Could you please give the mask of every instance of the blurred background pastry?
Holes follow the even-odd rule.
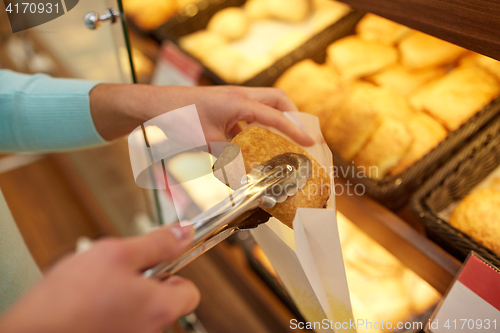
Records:
[[[306,19],[306,18],[310,13],[311,5],[309,0],[267,0],[267,9],[271,17],[281,20],[292,22],[300,22]]]
[[[351,80],[375,73],[394,63],[398,60],[398,55],[397,51],[394,47],[385,45],[378,42],[364,40],[357,36],[350,36],[341,39],[330,45],[327,49],[327,62],[333,66],[341,75],[345,80]]]
[[[356,26],[356,33],[361,38],[368,41],[375,41],[387,45],[394,45],[407,35],[412,31],[410,28],[381,17],[370,13],[367,13]]]
[[[401,53],[401,60],[404,65],[412,69],[419,69],[432,67],[436,67],[451,63],[458,59],[466,50],[458,46],[439,39],[435,37],[416,31],[415,31],[399,43],[399,49]]]
[[[477,241],[498,254],[500,254],[500,190],[490,187],[477,190],[468,195],[462,200],[454,211],[450,218],[450,224],[456,228],[469,235]]]
[[[241,38],[245,36],[248,30],[249,26],[249,22],[244,10],[239,7],[228,7],[217,12],[210,20],[207,25],[207,30],[215,32],[223,35],[231,40],[236,40]]]

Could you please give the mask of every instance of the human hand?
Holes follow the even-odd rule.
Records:
[[[45,278],[23,297],[0,321],[0,332],[5,333],[30,332],[51,333],[94,333],[98,332],[115,333],[158,333],[171,324],[180,316],[190,313],[198,305],[200,296],[198,291],[191,281],[175,276],[163,282],[153,279],[144,278],[141,272],[161,262],[173,259],[181,254],[193,236],[193,229],[189,226],[182,227],[178,224],[171,227],[165,227],[143,236],[124,239],[109,239],[96,242],[92,248],[86,252],[68,256],[56,265],[46,274]]]
[[[244,121],[251,122],[256,121],[265,125],[272,126],[286,134],[298,143],[307,146],[314,144],[313,140],[282,113],[284,111],[297,111],[296,107],[282,90],[274,88],[254,88],[233,86],[194,87],[172,86],[163,87],[143,85],[111,85],[106,84],[96,86],[91,92],[90,96],[92,115],[98,132],[108,141],[129,133],[138,126],[150,119],[167,112],[192,104],[196,105],[207,142],[219,142],[226,141],[226,134],[230,133],[234,134],[239,131],[238,121]]]

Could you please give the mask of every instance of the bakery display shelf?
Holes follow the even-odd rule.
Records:
[[[500,2],[495,0],[370,0],[341,0],[345,3],[356,9],[377,14],[402,24],[456,44],[468,49],[500,60],[500,40],[498,36],[497,22],[500,15]]]
[[[420,219],[424,226],[429,237],[463,262],[471,251],[475,251],[496,266],[500,266],[500,256],[465,233],[453,227],[443,213],[451,208],[477,185],[483,181],[488,175],[500,165],[500,117],[496,117],[489,125],[476,135],[474,139],[464,147],[450,160],[435,173],[413,196],[410,203],[413,211]],[[498,209],[497,206],[490,209]]]
[[[326,55],[324,51],[328,45],[336,40],[348,35],[354,33],[354,27],[364,14],[356,11],[351,12],[319,33],[313,36],[299,47],[276,61],[269,67],[257,74],[252,78],[239,84],[245,86],[272,86],[276,79],[295,63],[308,58],[323,62]],[[204,9],[200,9],[196,15],[189,17],[182,13],[177,15],[155,30],[151,34],[152,38],[161,43],[163,40],[169,40],[175,43],[182,50],[179,45],[179,38],[183,36],[205,28],[209,20],[217,11],[230,6],[240,6],[245,3],[245,0],[225,0],[227,1],[210,2]],[[218,75],[188,53],[183,51],[188,56],[200,64],[204,68],[204,73],[214,84],[223,85],[228,83]],[[200,2],[198,6],[204,3]]]
[[[357,226],[390,252],[406,266],[413,271],[443,295],[446,291],[460,268],[459,262],[425,237],[410,227],[397,216],[369,198],[344,195],[338,195],[336,204],[338,211],[348,218]],[[275,293],[297,318],[301,319],[300,313],[290,297],[274,273],[270,271],[268,265],[262,263],[260,258],[255,251],[256,243],[249,234],[239,238],[238,242],[243,249],[250,265],[262,279]],[[409,319],[413,322],[419,321],[423,323],[427,322],[433,311],[434,305],[422,313]],[[421,332],[418,330],[402,330],[396,332]]]
[[[255,246],[257,246],[255,241],[251,236],[246,238],[240,242],[240,246],[242,247],[250,266],[266,284],[277,296],[298,320],[303,322],[307,321],[303,317],[286,290],[281,283],[278,278],[266,269],[259,259],[258,259],[253,255],[252,250]],[[410,318],[410,322],[420,322],[424,326],[435,310],[435,306],[431,306],[428,310],[421,314]],[[414,329],[402,329],[392,332],[395,333],[420,333],[424,330]]]

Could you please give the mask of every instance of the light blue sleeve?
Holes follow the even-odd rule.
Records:
[[[56,79],[43,74],[31,75],[20,74],[7,70],[0,70],[0,152],[31,151],[51,151],[75,149],[101,144],[106,142],[97,132],[92,119],[89,102],[89,92],[98,82],[68,79]]]

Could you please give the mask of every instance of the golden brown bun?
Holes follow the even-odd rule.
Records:
[[[241,83],[246,81],[254,77],[265,69],[270,67],[274,62],[274,58],[268,55],[264,55],[256,58],[251,59],[247,59],[240,63],[236,72],[235,81],[237,83]]]
[[[296,49],[303,44],[308,40],[310,36],[308,36],[305,32],[299,31],[290,31],[283,36],[274,43],[269,52],[271,56],[277,59],[281,58]]]
[[[223,35],[219,33],[212,31],[205,30],[201,30],[184,36],[179,39],[179,43],[180,47],[195,57],[202,60],[204,56],[213,49],[224,45],[228,42],[227,38]]]
[[[374,108],[370,97],[362,93],[363,89],[360,85],[352,85],[345,92],[345,97],[337,110],[325,123],[323,127],[323,134],[328,145],[340,155],[344,160],[349,161],[354,157],[370,138],[380,124],[381,117]]]
[[[222,45],[224,46],[217,47],[209,51],[203,56],[202,60],[204,64],[218,75],[227,82],[231,83],[235,83],[237,79],[237,73],[239,66],[244,60],[242,56],[234,49],[227,45]]]
[[[453,213],[450,219],[450,224],[456,228],[469,235],[477,241],[500,255],[500,191],[490,188],[486,188],[478,190],[467,196],[462,200]]]
[[[250,20],[260,20],[269,18],[270,14],[267,8],[267,0],[247,0],[244,5],[243,7],[247,16]]]
[[[306,186],[294,196],[287,198],[285,202],[276,204],[275,207],[265,210],[269,213],[291,228],[293,228],[293,222],[297,208],[324,208],[330,196],[330,178],[326,171],[303,149],[282,137],[266,129],[254,126],[250,126],[235,136],[231,142],[239,146],[244,160],[245,168],[247,173],[251,171],[252,167],[255,167],[278,155],[291,152],[305,155],[312,160],[313,168],[313,174],[312,178],[308,180]]]
[[[406,269],[403,278],[404,288],[408,291],[411,296],[412,309],[415,314],[421,314],[428,310],[429,308],[437,303],[442,295],[414,272],[409,269]]]
[[[389,170],[396,166],[406,153],[410,147],[413,139],[409,133],[407,127],[401,122],[388,118],[387,117],[376,131],[371,138],[354,159],[355,164],[359,167],[363,167],[366,174],[372,178],[381,179],[387,174]],[[376,171],[373,167],[377,167]]]
[[[314,3],[315,10],[311,18],[312,23],[314,32],[318,32],[322,31],[329,26],[333,24],[349,13],[350,9],[348,5],[337,1],[329,0],[315,0]]]
[[[391,66],[380,72],[367,77],[365,78],[369,81],[379,86],[393,89],[393,90],[398,92],[404,96],[406,96],[424,84],[442,76],[447,72],[442,68],[430,68],[418,70],[411,70],[398,63]]]
[[[405,36],[411,32],[411,29],[407,27],[368,12],[359,22],[356,27],[356,32],[362,39],[370,41],[376,41],[386,45],[391,45],[395,44]]]
[[[225,36],[229,39],[234,40],[239,39],[243,37],[247,34],[249,26],[249,21],[243,9],[239,7],[229,7],[219,11],[213,15],[207,25],[207,30],[217,32]]]
[[[412,32],[410,35],[400,42],[399,47],[401,54],[402,63],[407,67],[413,69],[419,69],[432,67],[436,67],[451,63],[458,59],[466,50],[456,45],[444,41],[429,35],[419,32]]]
[[[408,101],[406,98],[397,92],[389,88],[379,87],[367,82],[361,81],[356,81],[351,84],[351,88],[353,92],[353,99],[361,98],[367,101],[377,114],[378,114],[382,117],[387,117],[405,122],[411,119],[415,114]]]
[[[490,74],[484,70],[478,67],[458,67],[442,78],[422,87],[410,96],[410,101],[413,106],[427,112],[442,123],[449,131],[455,130],[468,120],[469,118],[482,109],[500,93],[500,86],[495,78]]]
[[[398,54],[396,48],[382,44],[378,42],[364,40],[357,36],[348,36],[333,43],[327,47],[327,62],[337,70],[345,80],[351,80],[375,73],[395,63],[398,59]]]
[[[308,0],[266,0],[267,5],[267,9],[271,16],[276,19],[281,20],[292,22],[299,22],[304,21],[310,12],[310,4]]]
[[[413,138],[413,141],[409,150],[403,157],[398,164],[398,165],[391,170],[391,175],[395,175],[401,173],[414,163],[419,160],[446,138],[447,132],[445,128],[438,122],[431,117],[423,113],[419,113],[412,118],[407,124],[410,133]]]
[[[136,24],[143,29],[148,30],[152,30],[157,28],[171,17],[180,9],[181,9],[176,0],[127,0],[123,2],[123,8],[128,17],[132,17]]]
[[[500,61],[494,59],[480,54],[475,53],[471,53],[464,57],[460,61],[460,66],[477,66],[482,68],[486,70],[492,74],[500,81]]]
[[[337,98],[336,92],[339,86],[340,80],[337,74],[328,66],[324,65],[319,65],[310,59],[306,59],[291,67],[282,74],[275,83],[274,87],[284,90],[300,111],[308,112],[321,118],[324,111],[330,109],[323,104],[323,99],[331,97]]]

